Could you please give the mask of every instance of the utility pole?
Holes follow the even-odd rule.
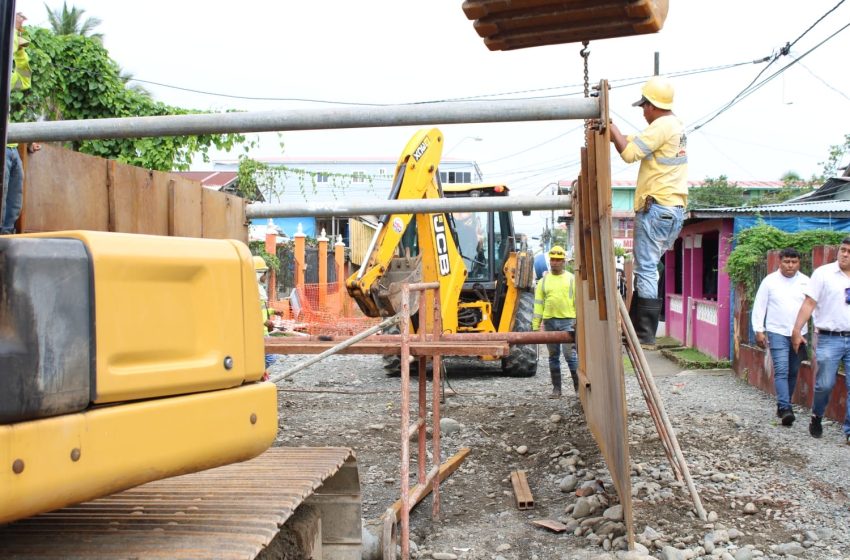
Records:
[[[654,53],[654,74],[652,75],[658,76],[660,73],[660,54],[657,50]]]

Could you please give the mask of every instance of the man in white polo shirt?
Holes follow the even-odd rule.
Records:
[[[822,266],[815,270],[805,291],[806,297],[798,313],[792,334],[792,344],[796,351],[804,341],[800,330],[814,312],[814,326],[819,335],[815,351],[817,366],[815,390],[811,421],[809,428],[810,435],[819,439],[822,435],[822,418],[836,380],[839,363],[843,361],[845,373],[850,373],[850,237],[845,237],[840,245],[837,261]],[[848,395],[843,430],[846,442],[850,445],[850,395]],[[850,393],[850,385],[845,378],[845,383]]]
[[[795,419],[791,402],[795,390],[800,362],[806,358],[804,345],[799,352],[792,349],[791,336],[798,310],[805,300],[804,290],[808,285],[809,277],[799,271],[800,265],[800,254],[796,249],[788,247],[780,252],[780,268],[768,275],[761,282],[754,301],[752,315],[752,324],[758,346],[762,348],[769,348],[774,374],[774,385],[777,402],[777,414],[784,426],[791,426]],[[806,334],[805,324],[801,333]]]

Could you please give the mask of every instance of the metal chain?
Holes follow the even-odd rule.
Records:
[[[582,43],[583,47],[579,53],[583,60],[584,78],[584,97],[589,98],[589,70],[588,61],[590,53],[588,46],[589,46],[589,41],[583,41]],[[587,142],[588,132],[591,120],[585,120],[584,124],[585,134],[585,148],[587,148]]]
[[[580,56],[583,58],[584,76],[584,96],[585,98],[589,97],[589,75],[588,60],[590,53],[588,46],[589,46],[589,41],[582,41],[583,48],[580,52]]]

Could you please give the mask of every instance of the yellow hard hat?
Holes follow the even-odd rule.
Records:
[[[654,76],[647,81],[642,88],[641,92],[642,96],[641,99],[634,103],[633,106],[642,106],[645,102],[649,102],[654,106],[666,110],[671,110],[673,105],[674,89],[671,83],[666,79],[658,76]]]
[[[262,256],[253,256],[253,260],[254,266],[256,272],[264,272],[268,271],[268,266]]]
[[[566,259],[566,251],[560,246],[555,245],[549,250],[548,255],[550,259]]]

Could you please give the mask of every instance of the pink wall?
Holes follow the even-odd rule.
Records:
[[[685,226],[680,234],[682,257],[682,271],[673,270],[674,256],[672,251],[668,253],[666,273],[666,334],[715,358],[730,359],[730,280],[723,271],[731,249],[731,239],[733,228],[733,220],[714,219]],[[704,262],[703,236],[717,235],[718,246],[717,301],[704,300],[703,272]],[[674,293],[676,275],[681,275],[682,281],[681,306],[683,311],[679,314],[671,309],[671,303],[677,300]]]

